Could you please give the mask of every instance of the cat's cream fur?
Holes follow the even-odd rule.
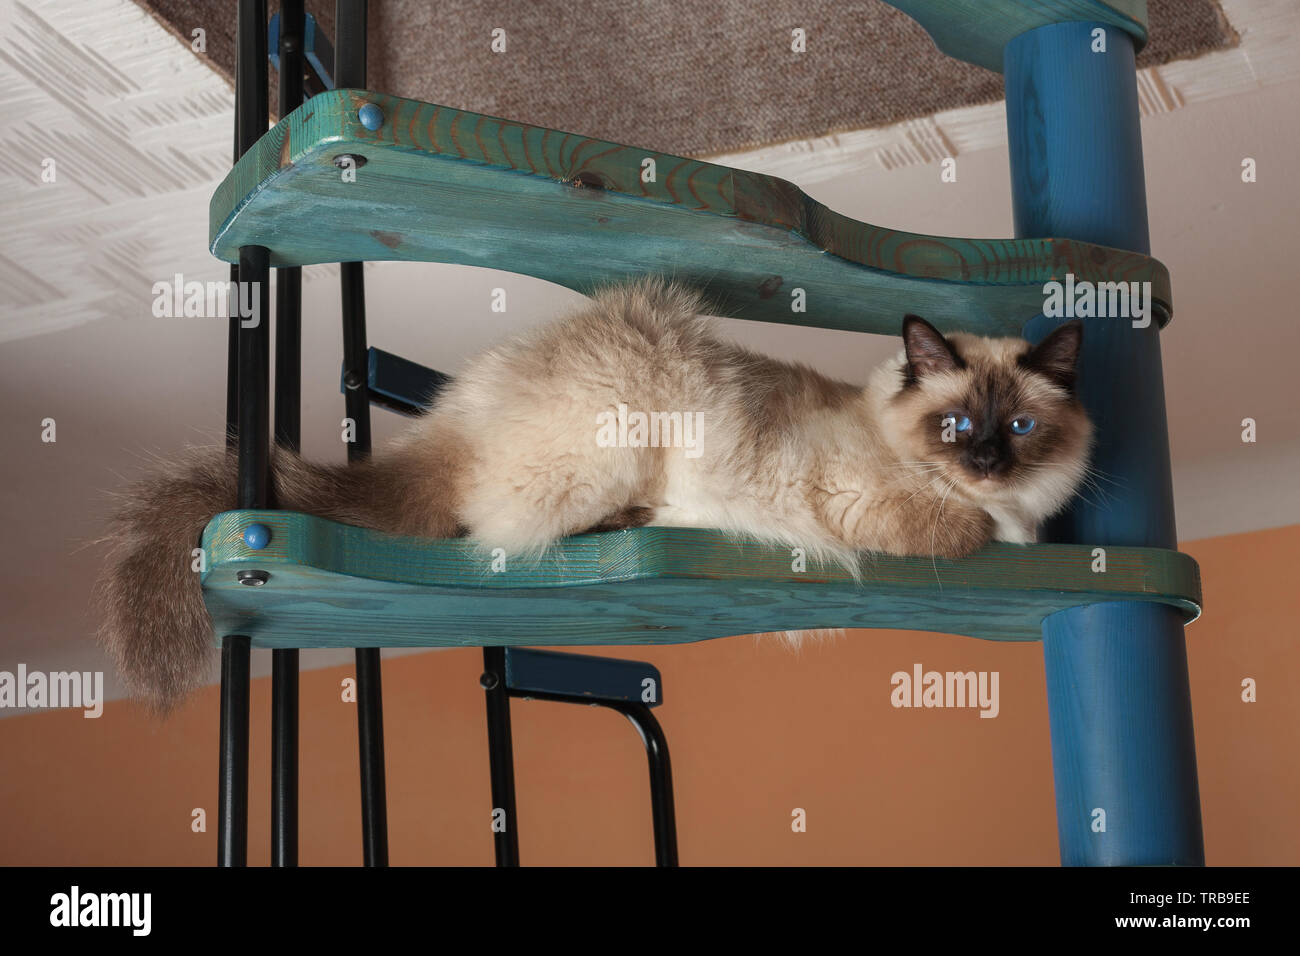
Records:
[[[1030,542],[1041,519],[1064,506],[1084,475],[1091,428],[1067,386],[1078,338],[1046,357],[1059,365],[1057,378],[1025,364],[1031,348],[1024,340],[940,335],[920,322],[906,352],[876,370],[866,389],[827,378],[806,367],[762,356],[714,337],[699,294],[660,279],[606,289],[576,314],[493,349],[471,361],[408,432],[369,462],[349,467],[312,465],[285,453],[274,456],[275,506],[403,534],[440,538],[465,533],[481,545],[527,560],[567,534],[645,524],[710,527],[798,547],[856,569],[857,551],[961,556],[991,539]],[[104,641],[136,691],[166,709],[199,680],[212,636],[189,555],[210,515],[235,507],[234,464],[228,452],[195,452],[127,491],[108,538],[112,545],[100,587]],[[1043,434],[1021,445],[1005,473],[984,479],[963,465],[959,444],[937,442],[940,416],[970,401],[1037,416]],[[633,410],[700,413],[703,424],[699,457],[689,457],[681,447],[602,447],[597,441],[598,415],[622,404]]]

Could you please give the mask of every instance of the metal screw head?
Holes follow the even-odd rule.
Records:
[[[498,676],[492,672],[484,672],[480,678],[480,686],[485,690],[494,690],[500,683]]]
[[[359,108],[358,113],[358,119],[365,128],[372,131],[378,130],[383,125],[384,119],[384,115],[381,109],[377,105],[370,103],[366,103]]]
[[[268,582],[270,576],[267,572],[260,570],[242,570],[237,573],[237,579],[240,584],[253,587],[259,587]]]
[[[345,153],[334,156],[332,160],[333,165],[340,169],[358,169],[367,164],[367,159],[362,155]]]
[[[352,390],[358,389],[362,384],[362,378],[359,372],[355,370],[348,370],[344,376],[344,384],[347,389]]]

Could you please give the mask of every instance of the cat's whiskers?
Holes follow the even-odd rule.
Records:
[[[930,548],[932,560],[932,568],[935,574],[940,593],[943,592],[942,581],[937,569],[937,558],[935,544],[936,533],[949,495],[956,487],[959,480],[955,477],[951,477],[945,491],[938,501],[938,510],[931,529]]]
[[[946,464],[942,462],[920,461],[899,461],[890,465],[889,467],[898,468],[929,470],[946,467]]]
[[[1105,481],[1118,487],[1128,487],[1128,482],[1109,473],[1089,462],[1085,467],[1085,474],[1090,477],[1096,478]]]
[[[917,495],[933,488],[937,482],[942,482],[950,477],[942,474],[929,479],[926,484],[919,488],[905,499],[899,506],[900,507],[907,504]],[[950,480],[955,484],[957,479],[951,478]]]
[[[1103,475],[1093,473],[1093,469],[1087,468],[1081,479],[1076,494],[1085,501],[1098,507],[1104,507],[1115,500],[1115,495],[1109,490],[1101,485],[1100,480],[1106,480]],[[1086,490],[1094,493],[1095,497],[1087,495]],[[1116,487],[1120,487],[1119,483],[1111,481]]]

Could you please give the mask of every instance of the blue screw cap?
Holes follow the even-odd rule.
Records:
[[[269,542],[271,535],[270,529],[266,525],[259,523],[250,524],[244,531],[243,540],[250,549],[259,550],[266,547]]]
[[[381,109],[374,104],[368,103],[360,107],[358,113],[358,117],[362,125],[367,129],[373,131],[378,130],[382,125],[384,121],[384,115]]]

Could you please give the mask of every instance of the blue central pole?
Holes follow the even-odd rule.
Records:
[[[1177,609],[1154,603],[1101,603],[1059,612],[1042,622],[1061,859],[1064,865],[1204,865],[1204,856],[1183,621]],[[1015,224],[1017,237],[1064,237],[1147,254],[1149,246],[1133,41],[1127,33],[1100,24],[1079,22],[1048,25],[1015,37],[1003,52]],[[1049,541],[1176,548],[1163,383],[1157,322],[1152,314],[1149,326],[1137,329],[1129,317],[1086,318],[1079,395],[1097,427],[1098,443],[1092,459],[1099,477],[1070,510],[1046,528]],[[1039,340],[1063,320],[1038,316],[1025,327],[1026,338]]]

